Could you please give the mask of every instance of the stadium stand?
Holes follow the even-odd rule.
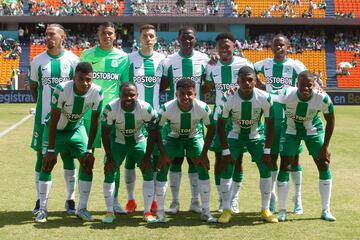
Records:
[[[0,54],[0,85],[5,85],[7,82],[11,77],[12,69],[18,69],[20,60],[19,58],[13,59],[7,59],[3,57],[10,53],[8,50],[8,52],[4,52]]]
[[[157,0],[151,1],[135,0],[131,0],[132,16],[195,16],[224,16],[224,6],[223,1],[219,0],[190,0],[186,1],[182,0]]]
[[[24,14],[24,10],[23,1],[21,0],[0,0],[0,16],[20,16]]]
[[[351,63],[355,63],[355,66],[351,68],[347,68],[346,71],[347,71],[349,75],[337,75],[338,85],[339,88],[360,88],[360,69],[358,65],[357,67],[357,63],[360,62],[360,58],[359,55],[355,56],[354,52],[337,50],[336,53],[336,64],[339,68],[339,64],[344,62]]]
[[[321,18],[325,18],[324,2],[314,2],[306,0],[304,1],[292,0],[288,1],[282,0],[278,1],[272,0],[234,0],[235,4],[237,5],[237,9],[239,16],[243,16],[246,8],[251,7],[251,17],[306,17]],[[301,2],[301,4],[298,3]]]
[[[336,17],[351,18],[359,18],[360,14],[360,4],[359,0],[334,0],[334,5],[335,15]],[[352,13],[353,15],[350,14]]]

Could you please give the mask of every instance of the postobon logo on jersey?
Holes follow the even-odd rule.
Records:
[[[126,137],[128,137],[132,136],[138,132],[139,130],[139,128],[134,128],[136,129],[120,129],[119,132]]]
[[[279,89],[283,87],[282,85],[285,85],[292,86],[292,78],[282,77],[266,77],[266,82],[272,86],[273,88],[278,89]],[[281,86],[277,86],[273,84],[282,84]]]
[[[237,124],[241,128],[247,129],[252,127],[254,125],[258,123],[259,119],[260,118],[256,118],[256,119],[245,120],[237,119],[233,119],[233,122]]]
[[[231,88],[237,87],[239,85],[236,83],[226,84],[220,83],[216,83],[215,86],[216,90],[220,91],[224,91],[222,92],[229,90]]]
[[[147,88],[153,88],[156,84],[160,84],[161,78],[162,77],[156,76],[137,76],[133,78],[134,82],[138,84],[142,84]]]
[[[199,84],[201,81],[201,76],[194,76],[190,77],[175,77],[174,76],[173,81],[175,85],[179,80],[186,78],[186,79],[190,79],[196,83],[197,84]]]
[[[291,118],[292,119],[296,122],[298,123],[302,123],[313,119],[313,117],[311,116],[306,117],[300,116],[297,115],[292,112],[288,111],[285,111],[285,114],[287,118]]]
[[[43,77],[42,80],[42,84],[43,86],[48,85],[50,85],[51,88],[55,88],[56,85],[63,82],[71,80],[69,77]]]
[[[115,73],[101,72],[94,72],[93,74],[93,78],[99,80],[118,80],[119,74]]]
[[[68,120],[68,121],[72,122],[76,122],[80,120],[83,117],[84,113],[78,114],[74,114],[66,112],[63,108],[62,112]]]
[[[174,132],[180,135],[189,135],[195,132],[197,130],[195,129],[192,128],[188,129],[173,129]]]

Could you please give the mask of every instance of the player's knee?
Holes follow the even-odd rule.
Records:
[[[318,160],[317,162],[317,166],[319,171],[327,171],[329,168],[329,162],[321,160]]]
[[[320,170],[319,173],[319,179],[322,180],[327,180],[332,179],[332,177],[330,169],[329,168],[326,170]]]
[[[142,172],[143,180],[146,181],[152,181],[154,177],[153,171],[149,170],[151,171]]]
[[[267,178],[271,177],[271,172],[270,170],[265,164],[261,163],[258,166],[258,168],[260,175],[261,178]]]
[[[207,170],[204,167],[200,166],[198,168],[197,166],[198,177],[199,175],[199,180],[207,180],[209,179],[209,175]]]
[[[285,156],[281,156],[280,170],[283,171],[290,171],[291,169],[291,158],[293,157]]]
[[[280,170],[277,178],[277,181],[282,182],[287,182],[289,181],[289,177],[290,173],[291,172],[287,171]]]
[[[232,164],[228,164],[228,165],[225,169],[221,174],[221,178],[226,179],[231,179],[234,173],[234,165]]]
[[[113,173],[107,173],[105,174],[104,183],[111,183],[115,182],[115,174]]]
[[[167,171],[166,171],[163,169],[157,173],[156,180],[162,182],[166,182],[167,180]]]
[[[51,181],[52,179],[52,174],[50,173],[46,173],[42,171],[41,171],[39,176],[39,180],[42,181]]]
[[[67,170],[74,170],[76,168],[76,164],[75,160],[71,154],[69,153],[61,153],[61,158],[63,162],[63,168]]]
[[[132,170],[136,169],[135,168],[135,164],[136,165],[134,161],[129,161],[131,160],[126,159],[125,164],[125,169]]]
[[[196,167],[193,163],[191,159],[187,158],[189,165],[188,169],[188,173],[196,173],[197,171]]]
[[[93,173],[86,174],[83,170],[82,167],[80,167],[79,172],[79,180],[84,181],[92,181],[93,175]]]

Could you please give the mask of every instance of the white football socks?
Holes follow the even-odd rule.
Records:
[[[281,210],[286,210],[287,208],[287,200],[290,187],[290,186],[289,182],[285,182],[277,181],[278,192],[278,196],[279,208]]]
[[[156,199],[158,206],[158,211],[164,211],[165,201],[166,190],[167,186],[167,182],[157,181],[156,182]]]
[[[52,183],[52,181],[39,181],[39,185],[40,207],[41,210],[47,211],[48,207],[48,197],[51,189]]]
[[[190,182],[191,198],[191,202],[195,202],[199,200],[199,194],[198,177],[198,173],[188,173],[189,180]]]
[[[270,200],[271,194],[272,181],[272,177],[268,177],[270,178],[260,178],[260,184],[261,200],[262,210],[269,209]]]
[[[172,195],[172,202],[179,202],[179,193],[180,189],[181,177],[182,173],[180,172],[172,172],[170,171],[169,177],[170,183],[170,187]]]
[[[198,180],[199,186],[201,199],[202,205],[202,209],[206,211],[210,209],[210,204],[209,206],[210,198],[210,179],[204,180],[200,180],[200,179]]]
[[[228,210],[230,209],[231,199],[231,195],[232,191],[231,190],[232,182],[232,178],[228,179],[221,178],[220,182],[221,190],[221,195],[223,207],[224,210]]]
[[[114,198],[115,186],[115,182],[111,183],[105,183],[104,181],[103,186],[103,190],[107,212],[109,212],[113,213],[114,211]]]
[[[134,200],[135,198],[135,188],[136,174],[135,169],[126,169],[125,167],[124,174],[125,182],[128,196],[128,200]]]
[[[67,200],[74,200],[75,198],[75,193],[76,175],[76,170],[70,170],[64,169],[64,177],[66,185],[67,195]]]
[[[321,197],[322,205],[322,210],[330,210],[330,203],[332,187],[332,179],[327,179],[329,180],[319,180],[319,189]]]
[[[145,181],[144,179],[143,184],[143,189],[144,207],[144,213],[150,212],[151,205],[154,198],[154,182],[153,180],[149,181]]]
[[[92,181],[85,181],[79,180],[79,188],[80,198],[78,206],[79,211],[81,209],[87,209],[87,205],[91,189],[92,183]]]

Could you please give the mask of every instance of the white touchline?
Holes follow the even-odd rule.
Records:
[[[8,133],[13,130],[26,121],[34,115],[30,114],[28,115],[21,120],[10,127],[1,132],[0,133],[0,138],[7,134]]]

